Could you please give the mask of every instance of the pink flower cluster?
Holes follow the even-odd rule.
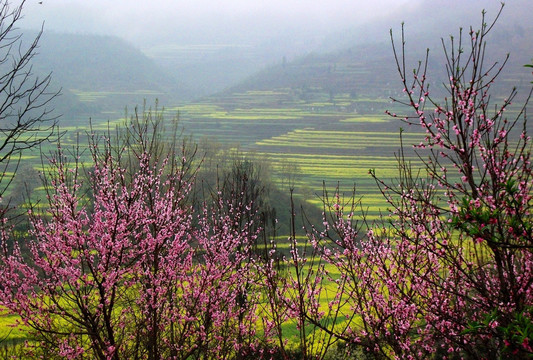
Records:
[[[167,165],[169,159],[158,162],[145,152],[138,154],[136,171],[130,175],[120,160],[111,156],[112,148],[108,145],[103,152],[96,147],[89,191],[81,181],[80,168],[68,169],[68,163],[55,159],[48,212],[45,216],[32,218],[33,240],[27,244],[15,244],[14,251],[7,251],[4,233],[3,246],[6,251],[0,262],[0,305],[18,316],[35,337],[34,346],[66,359],[88,357],[101,359],[164,358],[175,359],[209,353],[212,359],[255,352],[257,347],[256,331],[258,292],[250,290],[257,286],[249,259],[251,242],[257,234],[248,233],[247,223],[236,232],[234,224],[242,214],[228,215],[217,201],[205,205],[202,212],[196,213],[185,199],[190,186],[181,170]],[[27,246],[29,254],[24,256],[20,246]]]

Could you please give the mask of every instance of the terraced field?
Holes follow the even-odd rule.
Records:
[[[274,65],[226,91],[184,105],[177,103],[174,97],[167,103],[163,93],[155,87],[140,85],[129,91],[117,88],[111,91],[101,91],[102,87],[91,91],[71,90],[85,114],[97,113],[93,117],[93,130],[104,131],[124,122],[124,108],[132,98],[147,100],[148,106],[153,105],[152,99],[158,98],[165,107],[168,119],[178,114],[185,133],[208,142],[219,142],[271,160],[276,180],[281,186],[286,185],[287,163],[299,172],[294,176],[296,191],[310,202],[319,203],[315,194],[321,194],[323,181],[329,189],[339,184],[342,191],[351,191],[355,183],[359,194],[365,197],[364,202],[374,217],[385,205],[374,182],[368,174],[370,168],[375,169],[379,178],[388,179],[396,175],[394,154],[399,148],[399,130],[404,124],[387,116],[384,110],[399,113],[403,110],[389,98],[403,96],[389,43],[375,43],[328,54],[313,54],[288,63]],[[527,60],[513,60],[501,77],[502,92],[498,88],[492,99],[495,104],[507,96],[511,85],[521,85],[521,94],[529,82],[523,82],[524,73],[530,74],[522,66]],[[62,141],[63,145],[86,144],[83,138],[78,139],[76,133],[83,133],[87,130],[88,116],[71,119],[63,129],[68,131]],[[420,143],[421,135],[414,126],[403,133],[404,144]],[[430,72],[435,79],[444,74],[444,63],[439,63],[437,55],[430,64]],[[436,81],[432,86],[433,93],[437,99],[446,94],[441,85]],[[416,64],[420,54],[412,53],[406,61],[411,64]],[[40,162],[37,155],[32,155],[35,162],[37,167]],[[411,151],[408,155],[413,162],[417,159]],[[69,88],[90,89],[86,87],[70,86]]]
[[[396,173],[396,161],[393,154],[400,148],[399,129],[402,124],[386,115],[384,110],[393,108],[393,104],[382,98],[374,99],[353,97],[348,93],[340,93],[330,99],[328,94],[320,89],[314,89],[312,98],[302,99],[294,89],[287,88],[270,91],[252,90],[240,93],[227,94],[189,105],[166,109],[170,112],[179,112],[181,122],[186,132],[190,132],[196,139],[205,138],[239,147],[253,156],[270,159],[278,183],[283,186],[285,182],[287,163],[298,172],[292,176],[297,192],[308,201],[320,205],[321,201],[318,195],[322,194],[324,182],[331,191],[338,185],[342,191],[351,192],[355,183],[358,195],[364,195],[364,205],[370,218],[375,218],[386,206],[373,179],[368,175],[369,169],[375,169],[378,176],[384,179],[393,178]],[[404,143],[420,143],[421,133],[406,131],[403,135]],[[373,109],[360,114],[357,109],[361,103],[373,105]]]
[[[284,169],[276,164],[293,163],[300,173],[298,186],[311,188],[313,194],[322,194],[323,183],[331,190],[337,186],[344,192],[349,193],[355,185],[358,196],[362,196],[363,209],[370,219],[374,219],[379,215],[379,211],[386,209],[386,203],[379,192],[374,180],[369,176],[369,170],[373,168],[381,179],[387,179],[394,178],[397,173],[397,163],[393,155],[400,148],[399,135],[391,132],[374,132],[298,130],[294,130],[283,135],[257,142],[256,145],[262,155],[272,159],[275,168],[280,174]],[[419,142],[421,134],[409,134],[403,137],[407,144],[410,140]],[[307,200],[321,206],[321,199],[317,196],[313,196]],[[417,158],[412,157],[411,161],[416,162]]]
[[[229,91],[189,105],[169,108],[168,112],[179,112],[181,123],[186,131],[198,139],[203,138],[239,147],[250,154],[271,160],[277,182],[283,187],[287,181],[287,163],[298,172],[292,177],[297,193],[311,203],[321,204],[320,196],[323,192],[323,184],[332,191],[338,184],[341,191],[350,193],[355,185],[357,194],[363,197],[363,207],[370,219],[375,219],[387,206],[374,181],[369,174],[369,169],[374,169],[379,178],[387,181],[397,176],[395,155],[400,147],[400,127],[405,128],[402,136],[408,158],[416,168],[420,161],[410,146],[422,142],[423,135],[416,126],[409,126],[386,115],[385,110],[402,114],[405,110],[389,100],[388,95],[397,95],[381,73],[376,86],[381,89],[362,93],[354,90],[360,84],[347,82],[333,93],[327,89],[333,77],[349,74],[356,80],[368,71],[355,65],[340,63],[335,68],[323,71],[335,74],[326,76],[322,86],[318,81],[311,86],[293,86],[271,90],[251,89],[244,91]],[[518,108],[512,108],[507,114],[511,118],[517,114]]]

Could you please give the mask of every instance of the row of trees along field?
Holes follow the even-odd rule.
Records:
[[[405,105],[406,115],[390,114],[426,130],[426,139],[415,147],[424,167],[416,169],[403,158],[403,147],[397,155],[399,176],[390,184],[376,177],[376,183],[391,209],[374,223],[354,220],[361,207],[356,197],[324,191],[324,213],[321,222],[308,221],[304,238],[296,236],[296,205],[288,206],[293,213],[287,251],[265,230],[275,226],[275,213],[260,199],[265,189],[258,181],[256,165],[242,160],[208,187],[193,187],[203,168],[194,148],[178,137],[162,137],[160,117],[133,116],[126,127],[106,134],[89,133],[91,165],[83,167],[75,152],[71,158],[59,145],[43,177],[49,201],[45,213],[29,210],[30,231],[15,237],[6,206],[2,213],[0,272],[0,309],[2,317],[15,316],[27,341],[18,345],[4,341],[4,356],[18,358],[117,359],[225,359],[272,358],[279,359],[446,358],[531,358],[533,354],[533,241],[530,139],[525,130],[527,101],[512,120],[505,116],[516,94],[512,89],[503,104],[491,104],[491,88],[504,64],[485,64],[485,38],[494,25],[483,17],[480,29],[468,31],[443,44],[447,62],[446,99],[434,99],[428,86],[427,58],[411,72],[405,62],[404,37],[392,42],[404,97],[396,100]],[[12,9],[3,1],[0,37],[4,75],[0,79],[2,97],[3,163],[6,167],[24,149],[50,138],[54,117],[48,117],[47,103],[55,96],[46,92],[48,80],[32,80],[28,61],[33,57],[38,38],[25,53],[15,51],[18,38],[10,36],[23,6]],[[209,189],[209,196],[191,196],[199,189]]]

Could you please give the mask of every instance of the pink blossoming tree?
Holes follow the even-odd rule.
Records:
[[[61,150],[52,160],[49,178],[49,209],[46,216],[32,216],[33,240],[26,244],[16,244],[10,252],[3,237],[3,256],[0,262],[0,304],[18,316],[36,340],[28,344],[36,355],[55,358],[139,359],[240,358],[257,350],[256,323],[256,291],[249,295],[243,291],[243,283],[253,283],[252,265],[248,256],[255,233],[248,233],[249,225],[240,221],[243,211],[219,211],[224,206],[216,201],[204,205],[203,212],[195,213],[186,198],[191,186],[190,160],[176,155],[173,151],[154,151],[153,127],[159,123],[150,117],[141,120],[133,120],[128,138],[136,137],[137,148],[117,147],[93,137],[91,148],[94,165],[90,172],[89,191],[83,184],[82,168],[77,164],[68,163]],[[23,255],[22,246],[27,247],[28,253]],[[134,164],[129,169],[123,164]]]
[[[487,68],[484,59],[486,39],[494,24],[486,24],[484,15],[480,30],[462,34],[448,45],[443,42],[448,78],[445,90],[448,94],[442,102],[432,97],[427,70],[427,57],[410,76],[406,69],[403,31],[401,51],[393,48],[405,95],[404,99],[397,100],[411,111],[406,116],[392,115],[408,123],[420,126],[425,132],[425,139],[415,147],[421,167],[417,168],[409,161],[403,148],[398,155],[398,178],[392,183],[384,182],[371,172],[392,210],[378,222],[362,229],[355,219],[353,201],[345,204],[338,193],[326,205],[324,229],[310,228],[309,239],[320,259],[309,264],[307,272],[313,274],[304,294],[291,299],[290,306],[304,323],[316,325],[325,333],[344,341],[350,349],[362,348],[379,358],[426,359],[430,357],[493,358],[527,358],[533,356],[533,242],[532,205],[533,185],[529,138],[526,132],[526,105],[518,109],[518,115],[511,120],[505,115],[517,93],[514,89],[501,105],[493,105],[490,98],[491,88],[504,65],[492,64]],[[332,276],[324,262],[335,268],[339,275]],[[318,304],[329,293],[327,308]]]

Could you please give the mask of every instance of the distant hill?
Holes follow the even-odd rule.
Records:
[[[398,33],[403,22],[405,24],[406,34],[409,42],[417,42],[435,48],[439,46],[441,37],[445,38],[451,34],[457,34],[460,27],[466,30],[471,26],[478,28],[480,24],[482,10],[486,11],[486,21],[491,22],[499,11],[502,3],[497,0],[475,0],[450,2],[450,0],[420,0],[409,4],[405,4],[403,10],[375,20],[371,22],[352,26],[326,35],[320,47],[325,52],[344,49],[363,44],[383,42],[388,43],[389,39],[389,28]],[[533,3],[529,0],[514,0],[506,3],[497,24],[496,29],[506,28],[516,33],[523,33],[527,28],[531,28],[531,14],[533,10]]]
[[[322,54],[317,53],[311,54],[291,62],[284,62],[272,66],[250,77],[241,83],[226,90],[224,94],[235,92],[242,92],[250,90],[272,90],[280,88],[300,89],[305,92],[318,91],[329,93],[332,97],[337,93],[349,93],[354,99],[359,95],[366,97],[386,97],[391,95],[391,91],[397,87],[391,84],[395,74],[395,70],[392,63],[393,57],[389,47],[382,43],[363,45],[358,47],[330,53]]]
[[[56,102],[56,110],[63,114],[64,121],[75,119],[82,121],[90,118],[108,120],[116,112],[118,116],[123,115],[123,108],[142,104],[145,99],[149,104],[154,102],[156,98],[163,104],[183,102],[190,99],[190,94],[186,87],[179,80],[175,79],[139,50],[120,38],[109,36],[44,32],[39,43],[38,54],[34,60],[34,72],[43,74],[52,72],[53,84],[55,88],[62,88],[63,95]],[[23,36],[26,41],[34,38],[36,34],[31,32],[24,32]]]
[[[248,91],[261,91],[281,89],[290,89],[305,93],[321,92],[328,94],[333,99],[337,94],[346,93],[352,98],[388,98],[398,93],[400,89],[399,76],[397,71],[390,40],[371,43],[363,43],[341,50],[324,53],[314,53],[290,62],[281,62],[255,74],[244,81],[220,93],[219,96],[227,96],[232,93],[242,93]],[[503,97],[514,85],[522,89],[524,94],[529,86],[531,79],[530,72],[522,66],[531,62],[533,55],[533,44],[531,37],[533,26],[525,27],[515,24],[502,25],[498,24],[488,39],[487,53],[485,65],[502,62],[508,52],[510,57],[501,76],[502,81],[498,82],[496,92],[501,91]],[[424,59],[426,49],[430,48],[429,66],[428,71],[434,81],[433,91],[444,90],[441,83],[447,79],[442,46],[440,37],[428,38],[428,34],[422,34],[406,31],[407,67],[408,71],[416,67],[419,61]],[[400,36],[398,28],[395,36],[396,46],[400,46]],[[469,45],[469,36],[465,30],[465,47]],[[449,36],[441,34],[445,42],[449,42]]]
[[[482,8],[487,10],[487,21],[491,21],[497,13],[501,5],[499,0],[476,0],[464,1],[434,0],[420,0],[407,3],[394,13],[381,16],[374,16],[372,21],[365,22],[366,14],[360,14],[360,20],[342,30],[338,27],[326,28],[317,27],[316,32],[295,31],[299,24],[294,22],[294,29],[276,36],[274,30],[269,39],[267,30],[262,38],[251,41],[243,41],[238,37],[222,43],[179,43],[179,39],[167,39],[156,44],[143,44],[143,51],[171,74],[187,83],[197,96],[206,96],[229,88],[251,76],[255,79],[254,73],[274,64],[281,65],[284,60],[286,65],[306,54],[315,53],[308,58],[316,58],[318,54],[329,54],[336,53],[342,57],[348,48],[357,56],[372,56],[374,48],[381,44],[383,54],[388,56],[385,60],[390,61],[389,29],[393,28],[396,34],[399,35],[401,23],[405,21],[406,35],[411,48],[423,53],[426,47],[433,48],[433,54],[440,53],[440,38],[457,33],[459,27],[479,26]],[[530,15],[533,10],[532,0],[514,0],[507,3],[497,25],[499,29],[506,28],[514,34],[531,34]],[[510,51],[509,47],[502,43],[505,47],[504,53]],[[292,24],[280,24],[280,27],[288,26]],[[527,35],[521,41],[527,41]],[[301,59],[295,63],[302,63]]]
[[[254,90],[290,89],[303,101],[318,97],[332,100],[338,95],[348,96],[360,104],[366,98],[387,99],[399,91],[398,76],[384,25],[393,26],[398,36],[400,20],[406,20],[406,30],[409,66],[415,66],[418,59],[423,58],[426,47],[431,47],[431,72],[441,79],[445,76],[439,39],[452,32],[448,28],[459,20],[442,27],[432,26],[434,20],[406,11],[405,18],[385,19],[378,23],[330,35],[323,47],[310,54],[291,61],[292,57],[282,56],[288,45],[270,55],[270,66],[236,84],[234,79],[241,79],[254,71],[258,62],[266,63],[262,56],[276,44],[265,44],[263,49],[226,46],[198,48],[164,46],[152,49],[148,56],[124,40],[110,36],[45,32],[42,37],[34,69],[39,73],[53,72],[54,86],[63,88],[63,95],[56,103],[56,108],[66,120],[85,122],[89,118],[105,120],[121,116],[124,108],[142,104],[145,99],[151,105],[157,98],[163,106],[171,107],[182,104],[200,94],[209,95],[226,87],[230,87],[209,98],[216,102],[217,97]],[[504,85],[529,85],[530,73],[521,66],[532,61],[533,47],[530,37],[533,27],[522,21],[510,21],[516,14],[505,15],[506,10],[491,37],[489,47],[500,56],[510,51],[512,55],[506,71]],[[480,6],[470,6],[476,9],[475,21],[479,20]],[[25,40],[35,35],[24,31]],[[437,81],[435,89],[441,85]]]

